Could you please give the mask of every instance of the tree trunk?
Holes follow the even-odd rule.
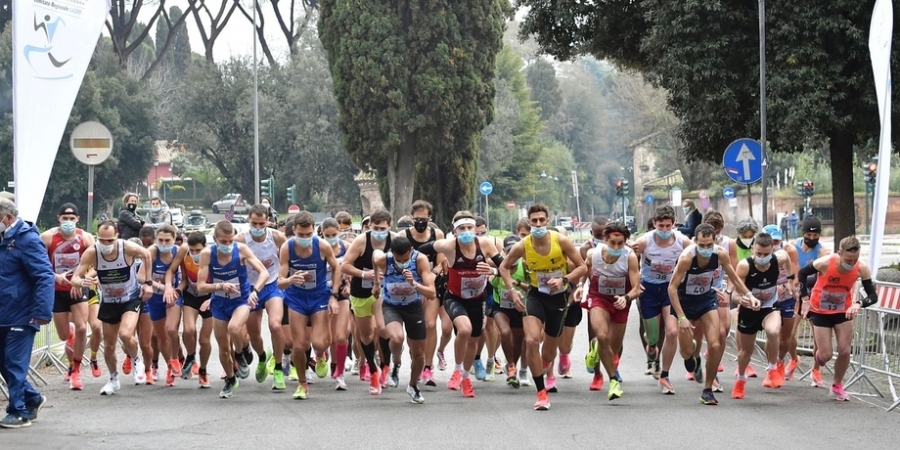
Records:
[[[403,215],[412,203],[415,177],[416,133],[405,133],[404,140],[400,145],[398,151],[392,153],[388,160],[387,175],[389,187],[389,195],[392,215],[394,224]]]
[[[856,208],[854,199],[853,178],[854,173],[853,166],[853,134],[845,130],[833,130],[830,137],[830,152],[834,217],[834,251],[837,251],[841,239],[855,234]]]

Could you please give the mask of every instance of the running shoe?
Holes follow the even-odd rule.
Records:
[[[413,386],[408,385],[406,392],[410,397],[412,403],[419,404],[424,404],[425,400],[418,388]]]
[[[713,392],[718,393],[724,392],[724,389],[720,382],[718,378],[718,376],[716,376],[713,381],[712,386],[712,388]]]
[[[649,344],[645,350],[645,351],[646,352],[648,361],[657,361],[658,359],[658,348],[655,346],[649,346]]]
[[[80,368],[73,369],[70,379],[70,389],[79,391],[83,389],[83,383],[81,377]]]
[[[392,370],[388,381],[388,385],[392,388],[397,388],[399,385],[399,366],[395,365]]]
[[[546,390],[542,390],[537,392],[537,399],[534,405],[534,410],[539,411],[546,411],[550,409],[550,403],[549,396]]]
[[[793,380],[796,369],[798,368],[799,362],[798,360],[790,359],[785,369],[785,380]]]
[[[370,381],[370,370],[368,365],[369,364],[365,362],[360,365],[359,376],[360,380],[366,382]]]
[[[178,359],[174,359],[169,362],[169,369],[172,373],[175,378],[181,377],[183,371],[183,367],[182,362]]]
[[[475,398],[475,393],[473,385],[471,378],[464,378],[461,383],[462,393],[464,397],[471,398]]]
[[[592,381],[589,387],[589,390],[594,391],[601,391],[603,387],[605,381],[603,375],[600,371],[595,371]]]
[[[75,330],[75,326],[71,321],[68,325],[69,329],[69,333],[68,337],[65,342],[65,352],[70,363],[71,364],[74,360],[74,352]]]
[[[347,386],[343,376],[338,376],[334,378],[336,384],[335,386],[335,390],[342,391],[347,390]]]
[[[120,383],[118,379],[110,379],[103,387],[100,392],[101,395],[112,395],[120,389]]]
[[[307,367],[306,372],[306,380],[307,384],[315,384],[315,377],[317,376],[316,372],[312,369]]]
[[[447,362],[445,357],[444,352],[439,350],[437,353],[438,361],[438,366],[440,371],[445,371],[447,367]]]
[[[278,391],[282,391],[286,389],[286,386],[284,378],[284,374],[280,371],[273,371],[273,379],[272,390]]]
[[[268,356],[266,362],[265,368],[267,375],[273,375],[275,371],[276,360],[273,353],[270,355],[266,355]]]
[[[734,399],[743,399],[745,396],[746,381],[739,379],[736,380],[732,390],[731,397]]]
[[[150,385],[155,385],[155,380],[152,375],[151,371],[147,370],[145,373],[146,382],[143,384]]]
[[[158,366],[155,366],[151,365],[150,371],[151,377],[154,381],[159,381]]]
[[[386,366],[381,367],[380,374],[380,380],[381,386],[383,389],[388,387],[389,386],[388,377],[389,379],[390,366],[388,365],[384,365]]]
[[[552,376],[547,376],[546,381],[546,388],[547,392],[551,393],[555,393],[558,392],[556,380],[556,378]]]
[[[371,377],[369,383],[370,384],[369,389],[369,393],[372,395],[379,395],[382,391],[382,387],[380,381],[381,373],[381,369],[376,369],[376,371]]]
[[[358,375],[360,371],[360,361],[358,360],[353,360],[353,362],[350,370],[349,371],[351,375]]]
[[[659,380],[661,375],[660,361],[657,359],[658,360],[654,360],[654,367],[652,375],[654,379],[655,379]]]
[[[191,373],[195,376],[198,376],[199,374],[199,364],[195,364],[191,369]]]
[[[777,378],[773,380],[775,383],[775,387],[778,388],[785,386],[786,370],[785,365],[780,360],[776,365],[776,372]]]
[[[138,357],[132,362],[131,357],[127,360],[129,363],[129,370],[133,364],[134,376],[134,381],[135,385],[139,385],[146,384],[150,378],[147,373],[144,365],[142,361]]]
[[[433,373],[432,373],[431,369],[427,368],[422,371],[421,381],[425,383],[426,386],[436,386],[436,383],[433,377]]]
[[[685,379],[688,381],[694,381],[695,379],[694,374],[691,372],[687,372],[685,375]]]
[[[842,384],[838,383],[839,384],[833,384],[831,388],[831,392],[835,397],[837,401],[841,402],[850,401],[850,396],[844,389]]]
[[[122,370],[123,374],[128,375],[130,375],[132,371],[132,359],[131,357],[126,355],[123,363]]]
[[[258,383],[264,382],[268,376],[268,371],[267,366],[269,359],[274,360],[273,356],[271,352],[266,351],[264,354],[264,359],[257,363],[257,367],[255,373],[255,378]]]
[[[448,389],[453,390],[459,390],[462,380],[462,373],[458,371],[454,370],[453,374],[452,374],[450,379],[447,384]]]
[[[758,375],[751,365],[748,365],[746,370],[745,373],[748,378],[758,378]]]
[[[693,372],[694,378],[697,383],[703,383],[703,372],[702,361],[700,357],[698,357],[695,362],[696,364]]]
[[[285,377],[290,377],[292,365],[291,360],[291,355],[283,354],[281,360],[282,358],[282,367],[283,373]]]
[[[211,387],[210,381],[208,373],[203,373],[205,374],[198,374],[198,379],[199,387],[202,389],[207,389]]]
[[[248,362],[244,354],[238,354],[237,362],[238,366],[236,373],[237,377],[241,379],[245,379],[249,377],[250,370]]]
[[[523,386],[528,387],[532,385],[532,382],[529,376],[529,375],[528,371],[524,369],[520,369],[519,372],[519,382],[521,386]]]
[[[653,375],[654,373],[654,360],[650,360],[648,359],[646,363],[647,367],[644,373],[646,375]]]
[[[298,387],[292,397],[298,400],[304,400],[308,398],[308,386],[304,383],[299,383]]]
[[[513,365],[508,365],[507,368],[507,379],[506,381],[508,386],[513,387],[511,388],[519,389],[520,385],[517,375],[516,367]]]
[[[675,393],[674,388],[667,377],[659,377],[658,384],[663,394],[672,395]]]
[[[816,369],[814,368],[811,373],[811,386],[814,387],[821,388],[825,386],[822,377],[821,373],[821,369]]]
[[[288,379],[291,381],[299,381],[299,377],[295,367],[292,365],[289,366],[289,372]]]
[[[195,375],[197,374],[193,372],[199,368],[194,359],[186,359],[182,368],[181,378],[185,380],[189,380]]]
[[[500,358],[495,358],[494,361],[494,373],[497,374],[503,374],[505,370],[501,361]]]
[[[473,365],[474,370],[476,379],[480,381],[484,381],[487,375],[486,372],[485,367],[481,359],[475,359]]]
[[[776,381],[778,376],[776,369],[767,370],[765,377],[761,385],[765,388],[773,389],[777,387]]]
[[[100,367],[99,369],[98,361],[96,360],[90,360],[91,373],[94,378],[99,378],[102,374]]]
[[[226,379],[225,385],[220,393],[220,398],[231,398],[239,386],[239,379],[235,376],[233,383]]]
[[[597,339],[592,339],[590,344],[590,348],[588,352],[585,357],[585,365],[589,372],[592,372],[599,362],[599,353],[598,348],[599,344]]]
[[[328,363],[327,356],[323,354],[316,360],[315,369],[315,373],[317,377],[321,379],[326,377],[328,373],[328,367],[329,369]]]
[[[702,393],[700,398],[700,402],[705,405],[717,405],[718,403],[711,389],[704,389]]]
[[[176,384],[175,380],[176,378],[172,369],[167,369],[166,374],[165,380],[165,384],[163,384],[167,387],[174,387]]]
[[[611,379],[609,385],[608,400],[612,400],[617,399],[622,397],[624,393],[620,383],[616,379]]]
[[[558,371],[559,375],[563,378],[571,378],[571,363],[570,358],[568,354],[560,354],[559,356]]]

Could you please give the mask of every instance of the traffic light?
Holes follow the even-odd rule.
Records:
[[[622,183],[622,191],[624,196],[626,196],[630,194],[629,181],[625,180],[623,180]]]
[[[814,182],[810,180],[807,180],[808,182],[807,190],[808,188],[807,195],[809,197],[813,197],[814,195],[815,190],[814,189]]]
[[[871,162],[864,168],[865,180],[867,183],[874,184],[877,178],[877,162]]]
[[[814,196],[814,182],[808,179],[806,179],[797,183],[797,191],[798,195],[805,198],[809,198]]]
[[[623,180],[616,180],[615,184],[616,190],[616,195],[621,197],[622,196],[623,196],[624,185],[623,184]]]
[[[273,177],[268,179],[262,180],[260,182],[261,187],[260,192],[261,197],[267,197],[271,199],[273,198],[274,190],[274,181]]]
[[[293,185],[287,188],[287,200],[289,205],[297,204],[296,203],[296,185]]]

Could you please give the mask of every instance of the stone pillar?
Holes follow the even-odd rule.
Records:
[[[354,177],[360,191],[360,196],[362,207],[363,215],[369,215],[375,210],[384,208],[384,204],[380,194],[378,183],[374,173],[361,171],[358,175]]]

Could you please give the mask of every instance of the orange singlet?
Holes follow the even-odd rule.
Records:
[[[826,274],[818,276],[810,297],[810,311],[817,314],[844,314],[852,304],[852,291],[859,276],[858,263],[849,272],[842,274],[837,270],[840,263],[840,255],[834,254],[830,259]]]

